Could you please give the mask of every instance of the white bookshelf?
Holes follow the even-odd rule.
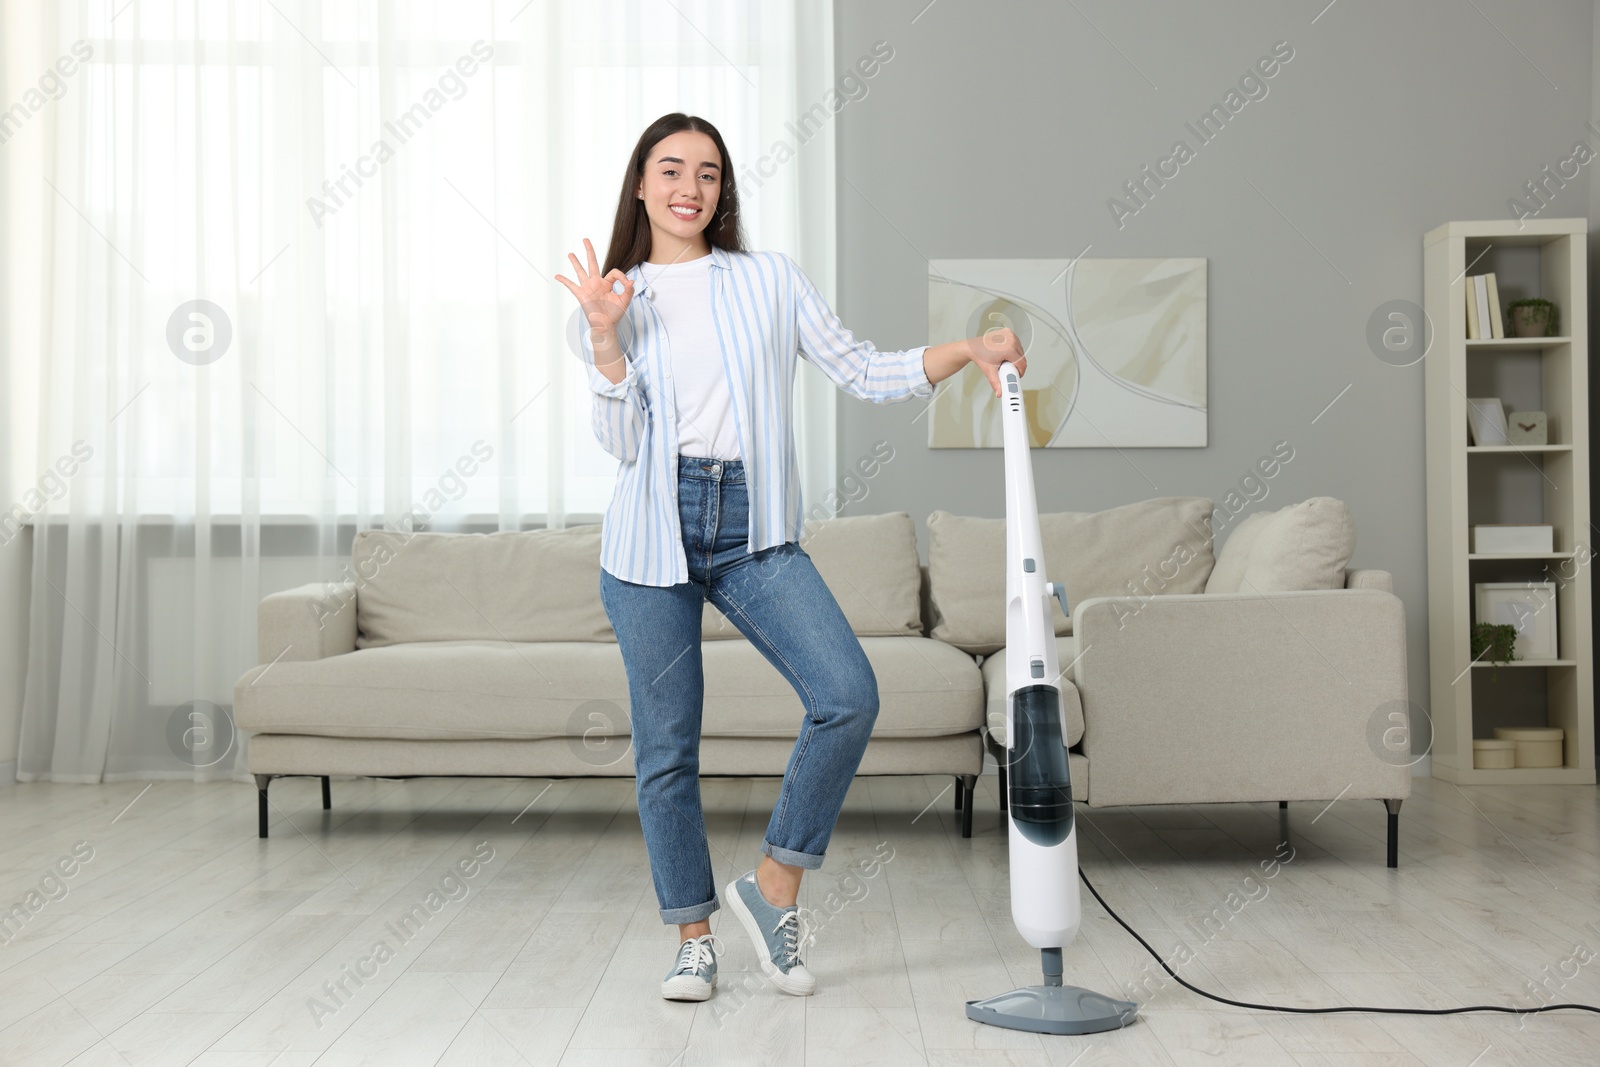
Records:
[[[1448,222],[1426,233],[1424,240],[1425,308],[1434,334],[1425,362],[1430,668],[1433,775],[1452,782],[1480,784],[1592,784],[1596,782],[1591,621],[1591,559],[1588,426],[1586,218]],[[1555,581],[1558,659],[1472,663],[1470,644],[1475,582]],[[1557,305],[1561,337],[1467,340],[1465,276],[1495,272],[1502,310],[1517,298],[1542,297]],[[1563,767],[1475,770],[1472,739],[1492,737],[1495,726],[1559,726],[1565,731]],[[1550,443],[1543,446],[1468,446],[1467,397],[1501,396],[1508,411],[1547,411]],[[1517,555],[1470,552],[1470,526],[1482,523],[1534,523],[1554,526],[1554,552]]]

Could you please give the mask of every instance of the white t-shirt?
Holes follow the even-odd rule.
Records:
[[[671,356],[671,370],[667,375],[675,400],[679,455],[731,460],[742,458],[732,410],[732,400],[712,317],[709,268],[713,257],[708,255],[696,259],[659,265],[643,262],[640,271],[650,286],[652,303],[666,328]]]

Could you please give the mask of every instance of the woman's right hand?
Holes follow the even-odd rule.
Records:
[[[578,279],[576,283],[560,274],[554,278],[568,288],[576,298],[594,333],[593,340],[597,350],[610,344],[612,330],[624,315],[633,295],[633,280],[618,268],[602,276],[591,241],[585,237],[584,244],[587,252],[588,266],[586,271],[574,254],[568,253]],[[617,281],[622,282],[623,290],[620,294],[612,288]]]

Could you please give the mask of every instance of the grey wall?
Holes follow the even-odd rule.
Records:
[[[1400,369],[1377,360],[1365,337],[1370,314],[1389,299],[1422,300],[1422,234],[1445,220],[1511,217],[1506,202],[1583,140],[1600,150],[1590,119],[1593,0],[1527,0],[1465,6],[1451,0],[1394,5],[1371,0],[1179,3],[1051,2],[898,1],[836,4],[838,60],[845,67],[887,40],[895,55],[839,115],[840,317],[882,348],[926,343],[926,260],[949,257],[1074,257],[1092,242],[1089,257],[1206,257],[1209,283],[1209,446],[1189,449],[1066,449],[1035,452],[1040,510],[1097,510],[1165,494],[1223,498],[1275,441],[1287,440],[1296,452],[1251,511],[1327,494],[1347,500],[1357,524],[1356,565],[1391,570],[1407,611],[1412,701],[1428,709],[1422,363]],[[882,408],[842,398],[838,458],[844,469],[886,437],[897,453],[852,512],[908,511],[917,521],[924,560],[930,510],[999,517],[1005,511],[999,449],[928,449],[920,402]],[[1208,145],[1186,129],[1281,40],[1295,53]],[[1120,229],[1106,202],[1183,137],[1195,156]],[[1592,216],[1589,168],[1553,196],[1542,217]]]

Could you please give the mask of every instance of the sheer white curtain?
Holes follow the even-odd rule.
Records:
[[[257,661],[255,611],[262,594],[308,581],[342,579],[354,531],[374,527],[475,532],[599,522],[617,467],[592,438],[586,377],[565,339],[574,301],[553,277],[588,236],[603,255],[627,156],[641,130],[663,112],[684,111],[711,119],[728,143],[752,247],[789,250],[831,297],[834,174],[830,98],[833,77],[830,0],[511,0],[507,3],[118,0],[47,6],[29,35],[40,75],[72,68],[10,137],[34,140],[39,173],[10,175],[12,217],[37,217],[39,293],[34,351],[16,358],[7,404],[26,444],[13,467],[14,485],[51,484],[0,519],[33,522],[31,629],[17,777],[69,782],[157,777],[246,778],[247,739],[225,737],[234,680]],[[833,388],[806,365],[798,391],[807,499],[820,500],[833,479]],[[211,748],[188,752],[209,728]]]

